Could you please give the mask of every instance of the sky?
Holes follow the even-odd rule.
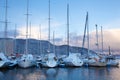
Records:
[[[106,49],[110,46],[115,49],[118,50],[120,49],[120,36],[119,38],[120,32],[120,8],[119,10],[120,4],[120,0],[51,0],[51,38],[52,40],[53,31],[55,31],[55,36],[56,44],[65,44],[66,42],[66,35],[67,13],[67,5],[69,2],[69,8],[70,34],[70,45],[81,46],[84,30],[86,14],[87,11],[89,14],[89,25],[90,37],[90,41],[91,49],[95,49],[96,48],[95,43],[96,43],[95,30],[95,24],[99,25],[98,26],[99,35],[100,37],[100,30],[101,26],[103,27],[104,43]],[[39,26],[41,25],[41,39],[46,40],[47,40],[48,32],[48,0],[29,0],[29,24],[31,23],[31,38],[32,38],[38,39],[40,32]],[[17,38],[25,38],[26,32],[26,10],[27,0],[8,0],[8,31],[8,37],[13,37],[14,32],[15,28],[15,23],[17,26]],[[5,19],[5,0],[0,0],[0,21],[4,21]],[[0,22],[0,28],[1,26],[0,33],[0,37],[3,37],[4,27],[5,26],[4,23]],[[101,39],[99,36],[99,44],[101,43]]]

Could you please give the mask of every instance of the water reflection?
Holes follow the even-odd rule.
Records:
[[[6,80],[4,75],[0,70],[0,80]]]
[[[68,80],[68,73],[66,68],[59,68],[58,71],[57,80]]]
[[[20,69],[8,70],[7,73],[3,71],[4,74],[2,75],[6,76],[7,80],[46,80],[46,78],[44,74],[41,72],[43,71],[35,68],[31,68],[29,69]],[[2,79],[0,79],[1,80],[3,79],[4,80],[3,76]],[[1,74],[0,76],[1,78]]]
[[[107,68],[105,67],[101,68],[89,67],[91,68],[82,67],[80,68],[38,68],[22,69],[16,69],[4,71],[0,71],[0,80],[119,80],[120,75],[119,72],[120,74],[120,69],[118,68]]]
[[[56,80],[56,77],[58,73],[58,69],[56,68],[50,68],[48,69],[44,69],[44,73],[47,78],[46,80]]]

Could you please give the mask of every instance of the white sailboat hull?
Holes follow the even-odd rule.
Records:
[[[97,67],[106,67],[107,63],[105,62],[96,61],[94,62],[90,62],[89,61],[88,66]]]
[[[74,67],[79,67],[83,65],[83,60],[80,59],[79,54],[75,53],[71,53],[73,54],[69,54],[69,56],[63,59],[63,63],[67,66]]]
[[[51,68],[58,66],[58,61],[55,55],[56,54],[49,53],[51,54],[47,54],[44,58],[41,63],[42,67],[50,67],[48,68],[52,67]]]
[[[7,68],[9,66],[10,62],[4,61],[0,61],[0,68]]]
[[[107,62],[107,66],[119,66],[119,62],[118,62],[114,60],[110,60],[108,61]]]
[[[18,63],[17,60],[11,60],[9,66],[9,68],[17,66]]]
[[[0,68],[7,68],[9,66],[10,62],[4,54],[5,53],[0,52]]]
[[[18,66],[22,68],[27,68],[32,67],[36,65],[35,62],[36,61],[30,60],[23,60],[18,62]]]
[[[79,59],[78,61],[72,61],[72,62],[75,66],[79,66],[78,67],[83,65],[83,61]]]
[[[32,54],[24,54],[18,62],[18,66],[22,68],[27,68],[32,67],[36,65],[36,61],[34,59]]]
[[[65,66],[74,67],[79,67],[83,65],[83,61],[70,61],[68,62],[64,62]]]
[[[95,62],[93,63],[89,63],[88,66],[97,67],[105,67],[106,65],[106,63]]]
[[[48,62],[44,62],[40,63],[42,64],[42,67],[46,67],[51,68],[55,67],[59,64],[57,62],[47,61]]]

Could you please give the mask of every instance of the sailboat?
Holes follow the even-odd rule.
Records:
[[[105,57],[97,53],[96,57],[92,57],[91,59],[90,56],[88,60],[88,64],[89,66],[98,67],[105,67],[107,63]],[[96,27],[96,38],[97,42],[96,45],[98,50],[99,50],[98,41],[98,35],[97,24]],[[88,26],[87,25],[87,27],[88,27]]]
[[[58,60],[55,54],[55,53],[50,51],[50,44],[48,42],[48,49],[47,53],[43,58],[41,63],[42,67],[47,67],[52,68],[58,66]],[[48,33],[49,37],[48,35],[48,40],[50,43],[50,0],[49,1],[49,14],[48,23],[49,27],[48,25],[49,29],[49,32]],[[54,45],[53,44],[53,46],[54,46]]]
[[[3,52],[0,52],[0,69],[3,68],[7,68],[10,64],[10,60],[8,60],[6,56],[5,56]]]
[[[110,45],[109,48],[109,55],[103,57],[105,57],[107,61],[107,66],[116,66],[114,67],[119,66],[119,63],[116,59],[112,53],[111,55]],[[101,25],[101,35],[102,47],[102,55],[103,53],[103,30]]]
[[[48,52],[48,54],[45,55],[44,58],[42,59],[42,67],[49,67],[49,68],[56,67],[58,66],[58,59],[55,53],[55,45],[54,45],[54,35],[53,35],[53,52]],[[54,34],[54,33],[53,33]]]
[[[8,23],[8,20],[7,20],[7,7],[9,6],[7,5],[8,4],[8,1],[6,0],[6,3],[5,3],[5,32],[4,32],[4,37],[5,37],[5,39],[4,39],[4,53],[3,52],[0,52],[0,68],[7,68],[9,65],[10,64],[10,60],[8,60],[8,58],[5,55],[8,52],[6,51],[6,38],[7,38],[7,23]],[[5,54],[4,53],[5,53]]]
[[[84,34],[83,38],[82,49],[82,53],[83,57],[84,65],[97,67],[101,67],[106,66],[106,61],[104,57],[94,52],[91,52],[89,49],[89,32],[88,19],[88,12],[87,12],[85,24]],[[83,50],[85,41],[86,34],[87,32],[87,46],[88,50],[87,48],[87,53],[85,53],[87,55],[84,55],[84,52]]]
[[[28,14],[29,16],[28,11],[29,0],[27,0],[27,12],[26,17],[27,15],[26,28],[26,41],[25,52],[21,57],[21,58],[18,62],[18,66],[22,68],[27,68],[31,67],[36,66],[36,62],[33,56],[33,55],[28,53],[28,39],[27,41],[28,35]]]
[[[63,58],[62,60],[65,65],[65,66],[70,67],[79,67],[83,65],[83,61],[82,61],[80,53],[73,53],[69,52],[69,4],[67,4],[67,40],[68,38],[67,42],[68,46],[67,51],[68,55],[67,53],[67,57]]]
[[[41,46],[42,48],[41,43],[41,25],[38,27],[40,28],[39,33],[40,31],[38,38],[39,38],[38,43],[38,54],[40,54],[36,56],[36,61],[38,67],[41,63],[42,59],[42,54],[41,56],[42,52],[42,50]]]
[[[119,63],[116,59],[112,53],[111,55],[110,46],[109,49],[109,55],[105,58],[107,58],[107,66],[115,66],[115,67],[119,66]]]
[[[16,54],[16,49],[15,51],[16,47],[16,23],[15,25],[15,29],[14,36],[14,40],[12,41],[14,41],[13,54],[12,54],[9,56],[8,57],[10,61],[10,63],[9,68],[13,68],[13,67],[17,66],[18,57],[17,59]],[[15,52],[15,56],[14,54]]]

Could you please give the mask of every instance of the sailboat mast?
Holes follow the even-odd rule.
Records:
[[[26,19],[26,47],[25,52],[27,55],[28,51],[28,39],[27,41],[28,37],[28,24],[29,14],[28,10],[29,12],[29,0],[27,0],[27,6]]]
[[[87,39],[88,45],[87,43],[88,51],[88,55],[89,53],[89,31],[88,18],[88,11],[87,13],[86,20],[87,32]]]
[[[5,38],[7,38],[7,31],[8,23],[7,25],[8,21],[7,19],[8,9],[7,11],[8,5],[8,0],[6,0],[5,9]]]
[[[39,52],[41,56],[42,52],[42,49],[41,46],[42,48],[41,43],[41,25],[39,25]]]
[[[8,0],[6,0],[5,3],[5,27],[4,38],[5,36],[4,45],[4,49],[5,55],[7,52],[6,47],[6,43],[7,33],[8,21],[7,17],[8,15]]]
[[[17,25],[15,23],[15,27],[14,38],[14,44],[13,53],[17,54],[16,53],[16,29]]]
[[[54,36],[55,32],[53,31],[53,52],[56,56],[55,51],[55,39],[54,41],[55,35]]]
[[[97,24],[95,25],[96,27],[96,43],[97,49],[99,52],[99,48],[98,39],[98,31]]]
[[[31,38],[31,22],[29,23],[30,27],[29,31],[30,35],[29,33],[29,38]]]
[[[68,54],[67,55],[69,56],[69,4],[67,4],[67,43],[68,47],[67,48],[67,52]]]
[[[109,55],[111,55],[111,49],[109,45]]]
[[[83,53],[83,49],[85,45],[85,43],[86,31],[88,23],[87,20],[88,22],[88,12],[86,16],[85,26],[83,38],[82,47],[82,55]]]
[[[51,27],[50,22],[51,18],[50,17],[50,0],[49,0],[49,4],[48,9],[49,9],[48,20],[48,40],[50,43],[50,25]],[[48,42],[48,50],[50,50],[50,44]]]
[[[102,44],[101,42],[102,48],[102,54],[103,52],[103,34],[102,25],[101,28],[101,38]]]

